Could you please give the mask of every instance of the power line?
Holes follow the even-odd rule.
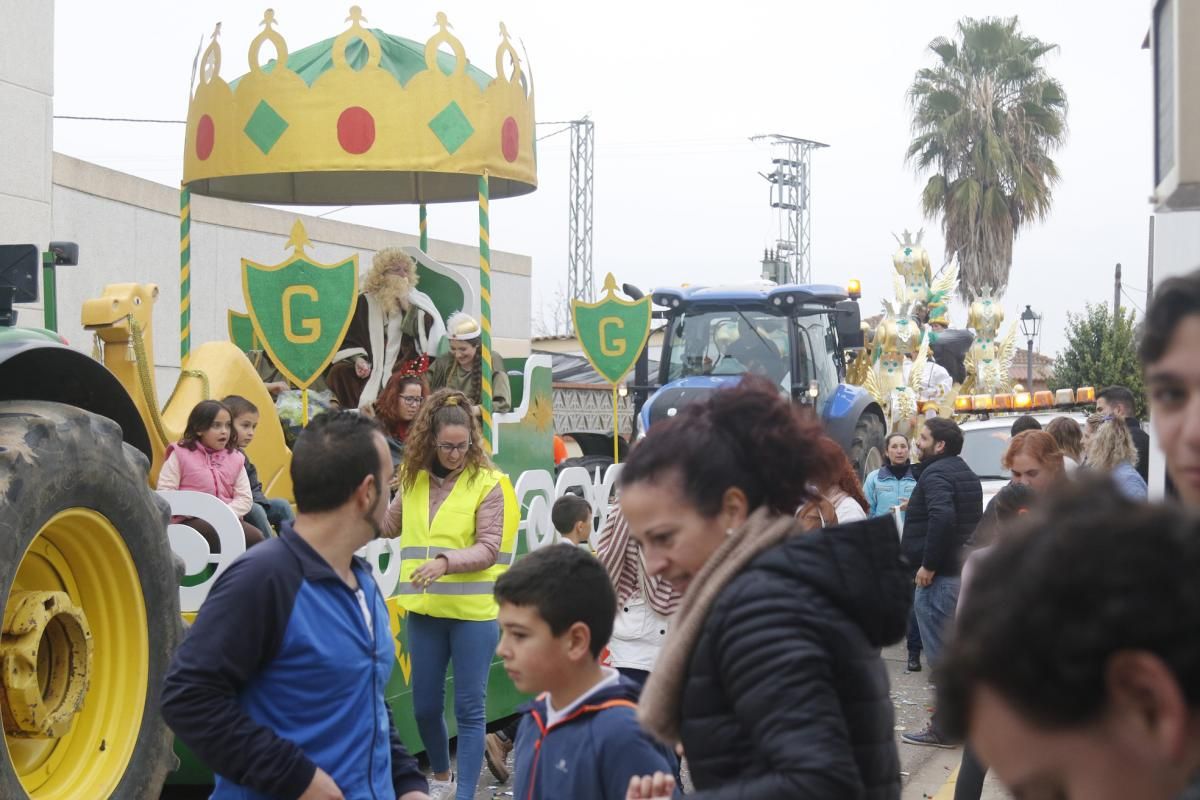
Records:
[[[1136,302],[1122,286],[1122,293],[1127,300],[1133,305],[1136,310],[1140,312],[1144,315],[1144,309],[1140,306]]]
[[[536,141],[542,141],[572,129],[572,126],[568,124],[567,126],[559,129],[548,134],[543,135],[536,138]]]
[[[60,120],[85,120],[91,122],[149,122],[156,125],[187,125],[187,120],[155,120],[140,118],[136,116],[78,116],[71,114],[55,114],[53,119]]]

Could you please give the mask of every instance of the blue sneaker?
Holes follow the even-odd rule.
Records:
[[[931,725],[924,730],[918,733],[905,733],[901,735],[901,740],[906,743],[915,745],[936,747],[946,749],[954,749],[957,745],[949,741]]]

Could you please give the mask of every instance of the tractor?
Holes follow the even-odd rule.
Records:
[[[50,330],[16,327],[12,301],[35,302],[37,249],[28,245],[34,269],[7,272],[21,278],[0,289],[0,529],[0,598],[4,598],[3,635],[0,645],[0,702],[4,727],[4,751],[0,756],[0,798],[153,797],[174,764],[173,738],[157,711],[157,694],[171,654],[182,634],[177,564],[165,533],[169,517],[168,504],[150,489],[151,439],[133,400],[116,376]]]
[[[651,292],[657,316],[666,323],[656,385],[646,381],[645,355],[635,374],[634,393],[639,436],[662,420],[674,416],[683,405],[701,400],[715,390],[738,383],[742,375],[753,372],[767,376],[795,402],[812,408],[820,414],[829,435],[844,447],[860,477],[883,464],[886,430],[884,411],[863,388],[846,383],[847,352],[862,347],[863,338],[857,288],[850,292],[831,285],[779,285],[766,281],[741,286],[660,288]],[[634,297],[642,296],[636,288],[626,284],[624,291]]]

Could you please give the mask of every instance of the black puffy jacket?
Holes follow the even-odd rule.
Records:
[[[958,576],[961,571],[962,552],[983,515],[982,488],[978,477],[960,456],[938,456],[922,467],[907,507],[902,542],[902,550],[913,571],[922,566],[940,576]]]
[[[704,623],[689,664],[682,704],[681,737],[699,800],[781,800],[786,797],[813,800],[899,799],[901,786],[888,677],[878,649],[903,637],[913,593],[911,580],[899,552],[897,532],[891,517],[879,518],[797,535],[757,556],[717,596]]]

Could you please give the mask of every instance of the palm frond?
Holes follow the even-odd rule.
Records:
[[[1060,174],[1049,154],[1066,141],[1068,103],[1061,84],[1045,71],[1045,59],[1057,46],[1021,32],[1017,17],[960,18],[953,38],[939,37],[930,42],[933,64],[917,71],[907,93],[913,135],[904,157],[919,176],[932,172],[921,192],[922,209],[927,216],[940,219],[946,243],[945,263],[957,262],[961,272],[959,291],[966,299],[979,294],[983,286],[1006,286],[1014,238],[1023,225],[1044,219],[1051,209],[1052,189]]]

